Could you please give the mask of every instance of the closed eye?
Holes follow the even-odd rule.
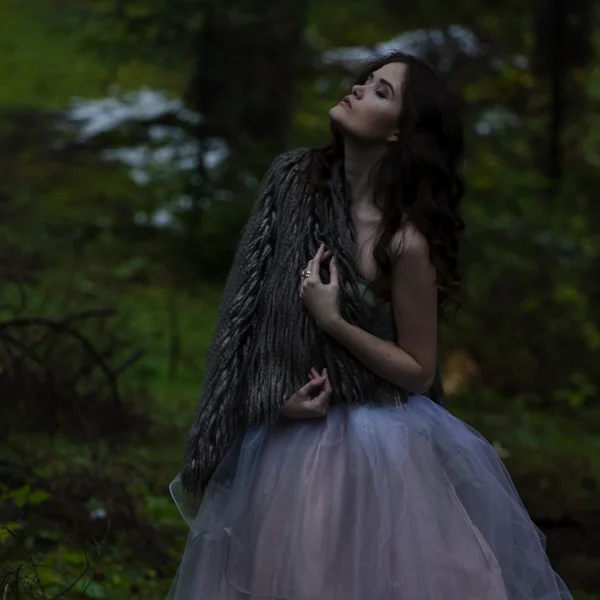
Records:
[[[379,78],[379,83],[384,86],[390,91],[393,100],[394,97],[395,99],[395,91],[393,85],[388,81],[382,78]],[[370,74],[367,78],[365,82],[365,84],[366,84],[370,83],[373,79],[374,78],[373,74]],[[382,93],[380,92],[376,92],[378,96]],[[384,97],[385,99],[385,95],[381,95],[380,97]]]

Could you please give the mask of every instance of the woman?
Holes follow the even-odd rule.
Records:
[[[542,536],[531,521],[493,448],[480,436],[441,407],[442,391],[436,368],[437,316],[457,294],[457,237],[463,225],[457,211],[464,190],[459,173],[463,150],[462,126],[455,99],[433,70],[411,56],[397,53],[367,65],[348,96],[329,112],[335,141],[325,149],[290,151],[277,159],[267,175],[242,239],[227,283],[209,356],[203,394],[190,436],[185,468],[171,490],[191,529],[186,552],[169,597],[180,600],[261,600],[543,600],[572,598],[547,561]]]

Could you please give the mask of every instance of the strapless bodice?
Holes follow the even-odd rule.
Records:
[[[397,341],[397,334],[392,306],[390,302],[386,302],[377,306],[373,321],[371,325],[371,332],[381,339],[396,343]],[[358,277],[357,281],[362,290],[363,300],[372,306],[375,306],[377,301],[373,290],[370,286],[370,282],[362,277]]]

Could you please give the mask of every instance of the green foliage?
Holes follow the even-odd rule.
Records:
[[[96,10],[101,11],[100,3],[68,3],[60,6],[40,0],[29,0],[26,12],[20,0],[5,0],[2,5],[2,17],[3,31],[0,56],[0,73],[3,83],[0,90],[0,106],[34,106],[39,109],[64,110],[73,97],[102,97],[110,91],[136,89],[141,86],[157,86],[164,89],[180,92],[185,84],[187,73],[184,65],[177,71],[142,60],[133,53],[124,60],[100,51],[97,44],[103,37],[108,45],[119,37],[119,28],[112,23],[99,22]],[[90,39],[94,39],[96,44],[90,44]]]
[[[11,600],[18,580],[24,598],[50,598],[70,589],[64,598],[161,598],[165,595],[184,546],[186,529],[168,494],[168,483],[178,470],[185,437],[197,399],[220,294],[220,283],[231,259],[267,155],[259,143],[236,172],[244,175],[229,182],[227,163],[212,180],[205,172],[179,171],[174,161],[156,165],[151,182],[142,187],[132,181],[128,167],[102,160],[104,150],[145,144],[152,149],[165,147],[148,133],[155,123],[197,136],[195,125],[169,117],[137,121],[83,142],[55,125],[74,97],[93,99],[147,86],[175,98],[188,89],[198,38],[207,28],[206,14],[222,5],[211,0],[165,2],[94,0],[78,3],[6,0],[4,4],[0,64],[0,138],[3,148],[0,166],[0,321],[41,316],[57,322],[82,311],[115,308],[113,318],[81,324],[81,333],[108,354],[109,342],[119,340],[109,366],[122,365],[134,351],[138,357],[118,376],[122,412],[111,412],[103,399],[97,370],[57,402],[32,392],[35,382],[72,375],[82,355],[74,341],[48,344],[47,330],[38,324],[20,331],[22,342],[45,350],[46,370],[21,360],[34,373],[11,399],[10,417],[0,418],[0,598]],[[290,141],[299,145],[319,144],[328,139],[327,111],[348,88],[346,68],[319,63],[319,53],[341,46],[373,46],[411,28],[463,26],[472,28],[488,54],[474,57],[457,56],[446,76],[462,91],[469,134],[464,261],[464,304],[456,324],[442,331],[448,382],[461,370],[450,358],[459,353],[468,365],[449,407],[495,442],[534,517],[548,524],[571,518],[587,530],[597,517],[600,447],[598,439],[600,377],[595,358],[600,347],[600,287],[598,280],[600,210],[594,201],[600,158],[600,69],[576,67],[567,76],[577,102],[565,118],[564,171],[559,188],[550,192],[541,160],[548,133],[547,87],[530,63],[537,47],[529,4],[500,0],[484,9],[472,0],[452,4],[431,0],[409,7],[384,0],[373,5],[355,0],[308,2],[304,57],[297,76]],[[583,535],[575,549],[559,526],[549,532],[549,545],[561,574],[582,590],[576,600],[592,600],[600,561],[594,541]],[[172,206],[183,190],[194,194],[194,211],[182,206],[173,212],[175,228],[158,229],[140,221]],[[14,355],[0,354],[0,386],[13,377]],[[72,427],[73,419],[84,414],[92,424],[110,423],[110,431]],[[227,141],[233,151],[249,147],[243,130]],[[38,425],[50,424],[49,413],[64,425],[53,432]],[[241,2],[229,16],[234,23],[245,15]],[[600,52],[600,28],[592,35]],[[245,108],[246,95],[234,105]],[[224,82],[236,72],[222,72]]]
[[[0,484],[0,502],[12,502],[16,507],[20,509],[26,506],[34,506],[43,503],[52,496],[49,493],[43,490],[32,490],[29,484],[23,485],[16,489],[8,489],[7,486]]]

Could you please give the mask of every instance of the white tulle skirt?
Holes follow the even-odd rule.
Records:
[[[572,596],[550,565],[545,552],[543,536],[530,519],[494,449],[478,433],[424,396],[413,396],[405,406],[333,408],[325,419],[284,423],[253,428],[240,439],[213,476],[200,507],[184,492],[178,477],[171,486],[172,494],[191,529],[186,550],[168,599],[179,600],[572,600]]]

